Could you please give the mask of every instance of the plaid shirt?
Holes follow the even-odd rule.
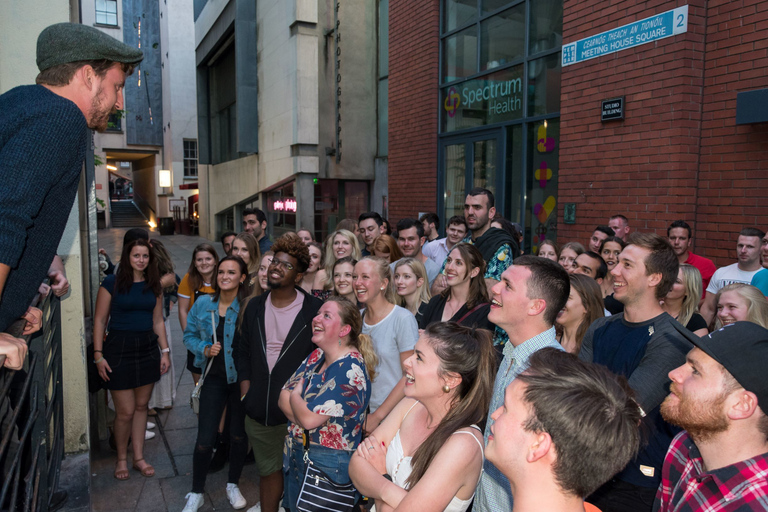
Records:
[[[716,512],[720,511],[735,512],[760,511],[768,510],[768,453],[718,469],[708,472],[703,469],[703,462],[698,449],[687,432],[683,431],[674,438],[666,455],[662,471],[662,480],[654,505],[654,512]]]

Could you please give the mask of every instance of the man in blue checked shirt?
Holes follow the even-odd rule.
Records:
[[[488,415],[503,405],[505,390],[508,385],[528,367],[528,359],[535,352],[547,347],[562,349],[555,337],[554,321],[559,311],[564,307],[570,292],[569,276],[562,266],[550,260],[533,256],[523,256],[515,260],[515,264],[503,272],[500,282],[493,286],[491,308],[488,319],[509,334],[509,342],[503,348],[504,356],[497,374]],[[512,511],[512,498],[509,480],[487,459],[484,464],[484,471],[477,488],[473,509],[480,512]],[[486,444],[493,421],[489,417],[484,436]]]

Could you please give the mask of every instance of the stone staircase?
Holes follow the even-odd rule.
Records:
[[[132,200],[111,200],[111,219],[113,228],[147,227],[147,222],[144,216],[136,206]]]

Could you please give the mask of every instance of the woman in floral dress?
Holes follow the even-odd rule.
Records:
[[[363,423],[371,392],[371,381],[378,361],[370,338],[362,333],[362,318],[355,304],[341,297],[330,297],[312,321],[313,341],[318,347],[299,367],[280,393],[279,406],[289,420],[288,434],[285,445],[283,466],[285,486],[283,505],[287,510],[295,511],[298,498],[306,468],[303,458],[302,434],[306,428],[310,439],[309,460],[338,484],[350,483],[348,465],[352,454],[361,441]]]

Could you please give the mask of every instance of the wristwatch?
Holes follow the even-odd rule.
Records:
[[[169,347],[167,348],[161,349],[161,354],[169,353],[170,352],[170,348]]]

